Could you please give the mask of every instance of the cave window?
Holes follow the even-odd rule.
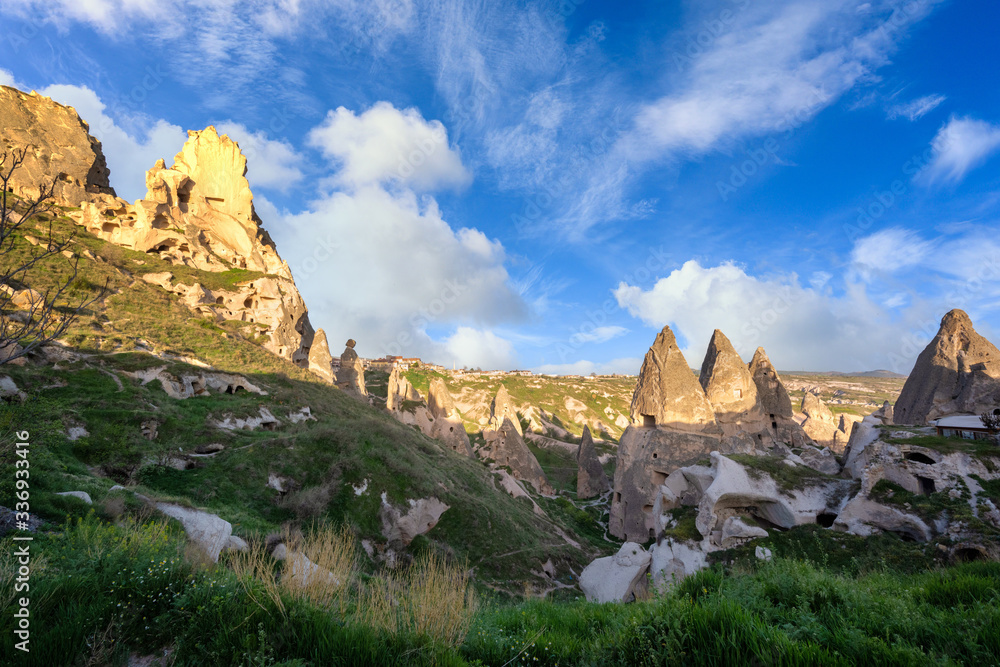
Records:
[[[934,460],[928,456],[922,453],[916,452],[910,452],[904,455],[904,457],[907,460],[919,463],[931,465],[935,464]]]
[[[816,523],[822,527],[827,528],[832,527],[838,515],[831,513],[819,513],[816,518]]]
[[[616,503],[620,503],[621,501],[621,493],[619,492],[615,492],[614,497],[614,502]]]
[[[658,453],[654,452],[652,455],[653,460],[658,458]]]
[[[102,225],[102,231],[106,233],[113,233],[117,229],[118,225],[111,222],[107,222]]]
[[[1000,408],[996,409],[994,409],[992,414],[995,416],[1000,416]]]
[[[224,297],[220,296],[218,298],[217,296],[216,303],[218,305],[223,305],[224,303]]]
[[[642,415],[643,421],[643,427],[651,428],[656,426],[656,418],[652,415],[648,415],[644,414]]]
[[[920,492],[923,495],[929,495],[935,492],[935,485],[934,480],[929,478],[918,476],[917,478],[919,486]]]
[[[953,556],[954,560],[961,562],[967,562],[985,560],[983,553],[979,549],[968,547],[962,547],[964,548],[959,548],[954,551]]]
[[[243,306],[246,308],[251,308],[253,304],[253,302],[252,297],[248,297],[244,302]]]

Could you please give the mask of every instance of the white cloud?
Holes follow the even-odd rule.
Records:
[[[704,267],[692,259],[647,290],[623,283],[614,292],[619,305],[649,325],[659,328],[668,323],[687,343],[685,353],[688,363],[694,367],[700,366],[713,330],[719,328],[728,336],[745,361],[749,361],[756,347],[763,346],[777,367],[787,370],[873,369],[890,367],[907,373],[912,359],[920,350],[901,350],[900,333],[906,323],[892,320],[881,306],[871,301],[861,285],[846,283],[843,296],[835,297],[802,285],[794,274],[759,277],[751,276],[734,263],[724,263],[714,267]]]
[[[0,85],[17,88],[21,90],[25,90],[25,86],[17,81],[13,73],[6,69],[0,68]]]
[[[934,244],[924,240],[916,233],[899,228],[889,228],[860,239],[855,244],[851,254],[851,262],[865,273],[872,272],[890,273],[923,263],[933,249]]]
[[[352,188],[385,183],[397,183],[423,191],[468,185],[472,178],[463,165],[458,151],[448,145],[447,131],[439,120],[425,121],[419,111],[413,108],[400,111],[387,102],[379,102],[360,115],[342,107],[329,112],[324,122],[310,133],[308,141],[337,163],[339,170],[335,180],[341,185]]]
[[[939,130],[932,143],[933,155],[928,165],[915,179],[925,184],[932,184],[942,181],[953,184],[961,181],[969,171],[986,162],[1000,147],[1000,126],[968,117],[953,117]]]
[[[887,55],[906,26],[924,16],[936,2],[932,1],[909,3],[893,14],[891,19],[873,22],[867,13],[858,15],[854,0],[842,0],[818,3],[810,0],[790,0],[735,12],[732,29],[720,35],[690,65],[690,73],[678,91],[664,96],[639,110],[634,131],[625,142],[629,156],[646,159],[669,155],[702,154],[737,139],[790,130],[807,121],[887,61]],[[879,10],[891,7],[890,2],[877,3]]]
[[[484,369],[513,369],[517,358],[512,343],[490,331],[479,330],[470,327],[460,326],[455,333],[443,340],[445,354],[444,363],[453,363],[459,367],[478,367]]]
[[[573,334],[570,339],[573,344],[591,343],[601,343],[622,336],[630,331],[624,327],[618,326],[600,326],[588,331],[581,331]]]
[[[269,139],[264,132],[253,132],[241,124],[228,121],[216,125],[219,134],[227,134],[234,140],[238,142],[242,151],[247,158],[248,166],[247,177],[252,187],[269,187],[281,191],[285,191],[304,177],[298,166],[304,160],[287,141]]]
[[[629,358],[617,358],[607,362],[595,362],[587,360],[581,360],[576,362],[563,364],[543,364],[533,369],[536,373],[560,375],[578,375],[585,376],[594,373],[599,375],[612,374],[637,375],[642,363],[642,358]]]
[[[259,212],[290,267],[310,310],[313,324],[324,328],[335,342],[353,336],[366,356],[406,353],[447,363],[487,366],[498,362],[499,356],[472,359],[470,350],[486,350],[485,346],[475,347],[470,332],[451,340],[457,326],[485,328],[521,319],[527,310],[523,300],[509,287],[503,246],[470,227],[453,230],[442,217],[435,200],[406,191],[391,193],[377,186],[366,186],[349,193],[335,193],[312,204],[309,211],[293,215],[279,213],[259,197]],[[498,346],[497,355],[506,348]]]
[[[75,107],[80,116],[90,125],[90,131],[101,143],[111,173],[110,180],[117,193],[126,200],[133,201],[146,195],[145,174],[159,158],[164,158],[169,166],[172,162],[172,156],[178,152],[187,138],[186,132],[180,127],[161,119],[150,123],[140,137],[130,134],[105,113],[106,106],[96,93],[87,87],[58,84],[46,88],[40,92],[61,103]]]
[[[945,95],[928,95],[911,101],[907,103],[899,104],[891,106],[888,111],[888,115],[889,119],[905,118],[911,121],[917,120],[936,108],[947,99]]]

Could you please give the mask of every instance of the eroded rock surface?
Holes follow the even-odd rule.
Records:
[[[957,413],[979,414],[984,411],[995,409],[1000,403],[1000,350],[974,330],[972,321],[964,311],[956,309],[944,315],[937,334],[919,356],[905,383],[894,408],[893,421],[899,424],[922,424],[942,416]]]
[[[576,453],[576,459],[578,466],[577,489],[577,498],[584,499],[600,496],[610,490],[610,483],[597,455],[593,440],[589,428],[585,426],[580,444]]]
[[[676,342],[675,336],[669,327],[664,327],[647,353],[640,371],[630,410],[633,424],[646,427],[669,427],[687,430],[702,430],[707,426],[715,424],[714,410],[701,385],[695,377]]]
[[[525,443],[521,435],[510,418],[506,417],[498,430],[491,432],[486,439],[486,446],[479,450],[480,455],[492,459],[496,465],[509,468],[514,477],[533,486],[538,493],[545,495],[554,495],[554,491],[539,463]]]
[[[365,384],[363,363],[354,349],[356,343],[353,339],[349,339],[340,358],[340,366],[337,372],[337,386],[346,391],[360,397],[367,397],[367,392]]]
[[[99,141],[89,133],[89,126],[79,116],[73,107],[63,105],[35,92],[25,93],[10,87],[0,85],[0,150],[26,149],[25,161],[14,173],[10,184],[15,195],[31,199],[39,195],[39,183],[54,183],[54,202],[67,206],[78,206],[85,201],[115,201],[115,193],[109,182],[110,173]]]

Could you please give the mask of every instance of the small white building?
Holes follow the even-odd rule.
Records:
[[[979,415],[949,415],[933,421],[939,436],[965,439],[986,440],[991,439],[991,435]]]

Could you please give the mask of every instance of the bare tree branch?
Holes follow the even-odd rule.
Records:
[[[19,358],[63,335],[80,313],[105,295],[108,288],[107,280],[95,297],[83,300],[74,306],[69,304],[67,292],[78,276],[79,257],[74,257],[71,274],[68,279],[43,292],[31,290],[29,275],[38,265],[68,249],[72,243],[74,235],[58,240],[53,234],[52,220],[55,216],[56,208],[53,202],[54,183],[39,183],[37,196],[15,205],[10,184],[16,170],[23,164],[26,154],[25,148],[0,152],[0,365]],[[45,236],[27,258],[14,259],[15,240],[24,234],[16,234],[26,223],[45,215],[48,219],[48,228]],[[19,293],[28,303],[19,307],[13,300]]]

